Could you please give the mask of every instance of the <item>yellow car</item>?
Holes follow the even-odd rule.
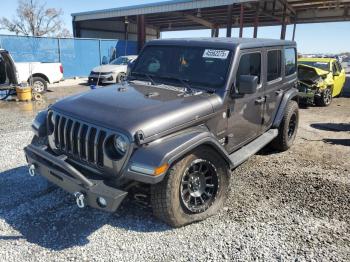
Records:
[[[344,85],[346,77],[345,71],[337,60],[332,58],[298,58],[299,97],[306,99],[308,103],[314,103],[319,106],[328,106],[331,102],[333,97],[340,95]]]

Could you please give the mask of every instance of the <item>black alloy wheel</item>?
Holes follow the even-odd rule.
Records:
[[[206,211],[212,204],[215,200],[216,195],[218,190],[219,180],[215,166],[206,160],[201,159],[197,159],[191,163],[191,164],[185,171],[182,178],[180,187],[182,204],[186,207],[187,210],[193,213],[198,213]]]

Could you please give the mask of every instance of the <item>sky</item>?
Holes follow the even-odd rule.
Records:
[[[331,53],[350,52],[350,22],[338,22],[334,23],[310,24],[297,25],[295,41],[297,41],[299,53]],[[141,4],[157,2],[163,2],[159,0],[74,0],[40,0],[46,2],[48,7],[60,8],[64,11],[63,19],[67,28],[72,32],[71,13],[104,9]],[[192,37],[201,37],[210,36],[210,30],[195,30],[197,31],[165,32],[161,33],[161,38]],[[0,17],[13,18],[16,14],[17,0],[1,0]],[[259,27],[258,32],[258,37],[263,38],[271,38],[278,39],[280,36],[280,26]],[[253,28],[244,28],[244,37],[252,37],[253,33]],[[286,39],[291,39],[292,35],[293,25],[288,25]],[[238,29],[233,29],[233,37],[238,37]],[[219,36],[225,36],[226,29],[222,29]],[[0,30],[0,34],[10,34],[8,31]]]

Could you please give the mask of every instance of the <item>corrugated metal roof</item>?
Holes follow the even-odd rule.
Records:
[[[253,2],[258,0],[172,0],[168,1],[152,3],[125,7],[108,9],[93,11],[77,13],[73,13],[74,21],[80,21],[94,19],[101,19],[114,17],[120,17],[155,13],[170,12],[187,10],[199,8],[204,8],[211,7],[228,5],[238,3],[249,2]]]

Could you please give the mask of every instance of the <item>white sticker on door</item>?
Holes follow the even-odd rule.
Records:
[[[203,54],[203,57],[206,58],[212,58],[223,59],[227,59],[228,55],[229,55],[229,51],[227,50],[220,50],[206,49]]]

